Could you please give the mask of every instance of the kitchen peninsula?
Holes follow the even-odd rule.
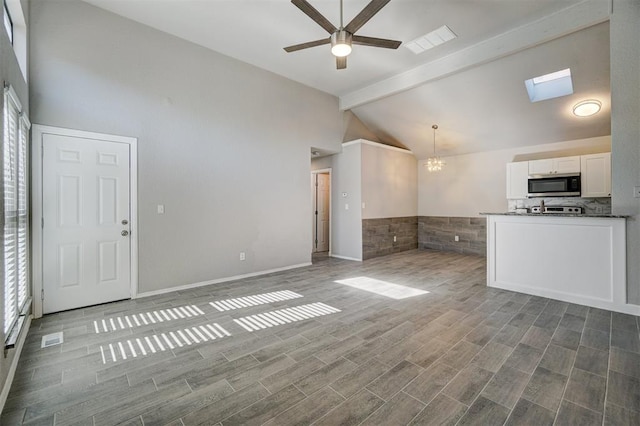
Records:
[[[487,286],[493,287],[636,315],[640,315],[640,306],[627,304],[626,289],[626,220],[625,216],[603,215],[551,214],[530,213],[481,213],[487,217]]]

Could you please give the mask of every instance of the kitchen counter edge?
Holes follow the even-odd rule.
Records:
[[[602,214],[582,214],[560,213],[526,213],[504,212],[495,213],[493,212],[481,212],[480,215],[485,216],[497,215],[506,216],[526,216],[549,217],[566,217],[589,218],[627,218],[630,216],[624,215]]]

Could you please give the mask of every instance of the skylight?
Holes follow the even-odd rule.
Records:
[[[13,43],[13,23],[11,17],[11,16],[7,7],[6,2],[3,2],[3,16],[4,26],[10,41],[12,45]]]
[[[525,81],[525,85],[531,102],[536,102],[573,94],[573,88],[570,69],[568,68],[559,71],[532,78]]]
[[[404,46],[411,50],[413,53],[418,54],[451,40],[457,37],[450,28],[444,25],[439,28],[429,33],[404,44]]]

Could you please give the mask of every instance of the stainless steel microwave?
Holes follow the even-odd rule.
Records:
[[[534,175],[530,175],[528,179],[528,197],[572,197],[581,195],[581,180],[579,172],[574,174]]]

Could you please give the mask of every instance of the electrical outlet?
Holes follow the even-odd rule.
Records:
[[[240,261],[244,261],[246,260],[246,256],[245,252],[240,252],[239,257]]]
[[[455,235],[454,240],[455,242],[459,242],[459,236],[457,235]]]
[[[596,206],[595,209],[596,214],[602,214],[603,212],[603,207],[601,206]]]
[[[165,212],[165,206],[163,204],[159,204],[158,206],[157,204],[157,214],[164,214]]]
[[[393,237],[393,242],[397,242],[397,238],[395,234]]]

